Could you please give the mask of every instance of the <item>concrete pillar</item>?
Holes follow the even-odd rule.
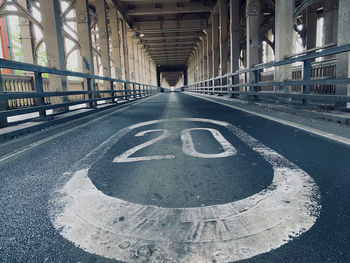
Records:
[[[260,60],[260,45],[259,41],[260,25],[260,1],[256,0],[247,0],[246,12],[247,34],[246,44],[247,56],[247,68],[249,68],[256,64],[259,64]],[[254,73],[250,73],[247,77],[248,77],[248,82],[252,82],[254,78]]]
[[[123,48],[124,70],[125,80],[128,81],[130,80],[129,73],[129,59],[128,54],[127,37],[127,26],[125,21],[123,19],[122,26],[122,40]]]
[[[198,48],[199,56],[199,69],[200,75],[199,73],[200,81],[204,80],[203,79],[203,62],[204,64],[203,55],[203,39],[199,44],[199,50]]]
[[[62,70],[66,70],[65,56],[65,52],[62,33],[62,23],[60,17],[61,12],[59,0],[39,0],[42,20],[41,22],[43,29],[43,36],[46,48],[46,52],[48,67],[50,67]],[[55,75],[49,74],[49,87],[50,91],[67,91],[67,81],[66,77]],[[64,102],[68,100],[68,96],[51,97],[51,103],[55,104]],[[54,111],[62,111],[62,109]]]
[[[207,30],[206,28],[207,40],[207,77],[208,79],[212,77],[213,75],[213,68],[212,45],[212,28],[208,28]]]
[[[140,64],[138,52],[138,45],[139,39],[135,38],[134,40],[133,38],[133,52],[134,56],[135,70],[135,82],[140,82],[139,69],[140,71],[139,64]]]
[[[152,82],[151,67],[151,58],[147,53],[147,61],[148,61],[147,65],[148,79],[147,77],[148,83],[149,84],[153,83]]]
[[[198,82],[201,81],[201,64],[200,62],[201,58],[200,45],[201,44],[197,43],[196,51],[197,65],[197,80]]]
[[[144,74],[145,84],[148,84],[148,70],[147,66],[148,62],[147,57],[146,50],[143,50],[144,62]]]
[[[101,0],[96,6],[97,23],[99,36],[99,44],[101,57],[101,61],[103,72],[103,76],[106,77],[111,77],[110,57],[109,42],[109,36],[107,20],[107,13],[106,15],[107,5],[106,0]],[[110,82],[108,81],[104,81],[104,90],[109,90],[110,88]],[[110,95],[111,94],[105,94],[106,97]]]
[[[75,9],[77,20],[77,29],[78,41],[80,45],[80,63],[82,72],[84,73],[93,75],[94,73],[93,49],[92,45],[91,28],[91,24],[90,17],[89,13],[88,0],[77,0],[75,5]],[[84,79],[84,89],[87,90],[92,87],[93,90],[95,90],[95,80],[88,83],[86,79]],[[93,98],[93,95],[88,95],[84,97],[89,99]],[[92,105],[92,103],[89,104]]]
[[[110,8],[109,13],[109,17],[111,32],[111,33],[112,55],[114,63],[114,77],[118,79],[122,79],[122,63],[121,48],[120,29],[119,24],[118,11],[114,4]],[[121,85],[120,84],[116,83],[117,87]]]
[[[208,78],[208,73],[207,56],[207,36],[206,36],[204,37],[203,38],[203,48],[202,50],[203,54],[202,52],[203,60],[203,80],[209,79]]]
[[[294,0],[285,0],[283,1],[276,1],[275,4],[275,60],[279,61],[284,59],[286,55],[292,54],[293,48],[293,27],[294,23],[293,18]],[[289,65],[281,66],[275,68],[274,77],[275,81],[283,81],[292,78],[292,66],[290,63]],[[281,90],[287,92],[290,90],[286,87]],[[279,90],[275,89],[276,93]]]
[[[31,22],[27,19],[22,17],[19,17],[20,36],[21,38],[23,56],[24,62],[28,63],[37,64],[36,60],[33,55],[34,53],[34,49],[35,41],[33,35],[33,26]],[[28,10],[28,4],[27,0],[18,0],[18,2],[21,6],[27,10]]]
[[[83,73],[94,74],[93,50],[92,46],[91,29],[90,30],[91,25],[89,13],[88,0],[77,0],[76,3],[75,8],[77,19],[77,27],[78,41],[80,45],[80,59],[82,62],[83,67],[82,68]]]
[[[306,49],[311,49],[316,47],[317,24],[317,10],[315,7],[311,6],[307,8],[306,15],[306,24],[305,22],[306,30]]]
[[[348,0],[339,0],[338,23],[338,36],[337,38],[338,46],[350,43],[350,6]],[[349,78],[350,74],[350,52],[337,55],[336,78]],[[345,95],[350,96],[350,85],[337,85],[336,90],[336,95]],[[339,107],[346,107],[350,108],[350,104],[342,103],[337,103],[336,106]]]
[[[324,44],[326,45],[331,43],[335,43],[337,40],[337,23],[338,17],[337,6],[337,2],[336,0],[334,1],[325,1],[324,6],[324,19],[323,28]]]
[[[228,30],[227,23],[228,25],[227,6],[227,1],[225,0],[219,0],[219,28],[220,38],[219,36],[220,42],[220,75],[224,75],[227,73],[228,55]],[[227,79],[223,79],[224,82]]]
[[[127,49],[129,62],[129,79],[131,82],[135,82],[136,81],[135,76],[135,60],[133,46],[133,39],[134,33],[131,29],[127,29]],[[129,90],[132,90],[133,88],[133,84],[128,84],[127,86]],[[129,94],[131,94],[130,91]],[[130,98],[132,97],[127,97]]]
[[[143,78],[142,74],[143,70],[143,66],[142,62],[143,64],[142,57],[142,45],[140,42],[137,46],[138,52],[137,54],[139,62],[139,82],[142,83],[143,83]]]
[[[219,61],[220,57],[219,48],[219,32],[218,28],[219,18],[217,14],[213,14],[212,19],[212,50],[213,70],[213,77],[214,77],[218,76],[219,72]]]
[[[142,79],[142,83],[146,84],[144,83],[146,83],[146,79],[145,64],[146,66],[145,57],[144,49],[142,46],[141,51],[142,69],[141,73]]]
[[[240,47],[240,19],[239,15],[240,11],[240,0],[230,0],[230,72],[232,73],[238,70],[239,69]],[[239,79],[238,76],[234,76],[234,82],[237,83]]]

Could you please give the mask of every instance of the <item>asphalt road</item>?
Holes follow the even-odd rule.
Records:
[[[0,262],[223,262],[243,259],[242,262],[350,262],[350,147],[337,142],[246,113],[184,94],[174,92],[157,95],[120,110],[114,109],[55,127],[0,145],[0,163]],[[246,206],[258,192],[262,197],[248,209],[237,209]],[[285,177],[284,189],[278,190],[277,173]],[[186,216],[186,230],[177,220]],[[235,212],[235,216],[228,216],[228,203]],[[195,223],[202,218],[207,218],[204,224]],[[220,230],[219,223],[224,225],[227,230]],[[288,180],[294,176],[300,181]],[[147,220],[138,222],[140,216]]]

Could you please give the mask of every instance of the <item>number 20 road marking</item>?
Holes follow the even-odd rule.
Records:
[[[300,236],[314,225],[320,214],[320,190],[311,176],[283,156],[263,144],[239,128],[229,123],[215,120],[195,118],[179,118],[155,120],[135,124],[124,128],[108,139],[73,166],[62,178],[67,181],[56,191],[50,202],[49,212],[53,225],[62,236],[87,252],[124,262],[179,262],[183,263],[204,262],[232,262],[250,258],[277,248]],[[201,207],[172,208],[138,204],[106,195],[95,186],[89,177],[89,172],[93,165],[104,159],[106,153],[127,134],[135,129],[155,124],[168,122],[194,122],[214,124],[224,128],[269,164],[273,170],[273,177],[270,186],[257,193],[243,199],[227,203]],[[160,136],[128,151],[122,156],[129,161],[132,154],[164,138],[169,135],[166,130],[149,130],[137,134],[141,136],[150,132],[161,132]],[[195,152],[190,131],[203,128],[182,130],[182,144],[184,153],[193,156]],[[214,130],[203,129],[209,131],[229,154],[234,154],[235,149]],[[203,155],[208,158],[213,155]]]
[[[181,136],[183,152],[187,155],[194,157],[205,158],[219,158],[231,156],[236,154],[236,149],[224,137],[218,130],[210,128],[192,128],[190,129],[186,129],[181,131]],[[134,136],[139,137],[152,132],[161,132],[163,133],[159,136],[146,142],[136,146],[128,150],[114,158],[113,162],[121,163],[126,162],[145,161],[150,160],[173,159],[175,158],[175,155],[159,155],[139,157],[129,157],[133,154],[140,150],[149,146],[166,138],[170,136],[169,130],[163,129],[153,129],[151,130],[147,130],[138,133]],[[195,149],[190,130],[204,130],[209,131],[225,151],[217,154],[213,154],[201,153]]]

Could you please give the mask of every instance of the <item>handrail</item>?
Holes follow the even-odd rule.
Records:
[[[153,85],[113,78],[66,70],[60,70],[43,66],[3,59],[0,58],[0,69],[3,68],[33,72],[33,77],[20,76],[8,75],[2,76],[0,71],[0,127],[8,125],[6,117],[29,113],[38,112],[41,117],[45,117],[47,109],[53,109],[62,108],[67,112],[69,106],[86,103],[90,107],[96,107],[98,101],[102,100],[115,102],[115,98],[121,98],[128,99],[132,97],[136,98],[137,96],[141,97],[150,95],[155,92],[159,91],[159,87]],[[85,90],[63,91],[44,91],[44,82],[48,80],[41,76],[45,73],[52,74],[61,76],[81,78],[85,80],[87,86]],[[15,82],[32,81],[33,90],[15,89],[11,85],[11,88],[6,90],[4,86],[4,81],[11,81],[13,86]],[[30,105],[24,103],[25,107],[19,108],[8,109],[7,104],[11,105],[17,101],[23,101],[23,99],[28,99],[32,100]],[[95,85],[91,82],[96,80],[109,82],[108,87],[102,90],[95,90]],[[47,105],[47,97],[63,97],[60,103]],[[73,95],[86,95],[85,99],[68,101],[66,96],[71,96]],[[122,85],[119,90],[114,88],[114,83],[119,83]],[[110,94],[109,96],[97,97],[100,94]]]
[[[350,102],[350,96],[344,95],[316,95],[310,94],[310,86],[317,85],[343,85],[350,84],[350,78],[335,78],[331,77],[315,78],[311,78],[311,67],[316,64],[311,62],[313,59],[326,56],[338,54],[350,51],[350,44],[334,47],[333,44],[328,47],[324,46],[316,50],[301,53],[279,61],[274,61],[257,65],[250,68],[235,71],[235,72],[211,78],[188,85],[182,87],[182,89],[189,89],[196,92],[196,88],[200,93],[204,90],[211,93],[223,93],[243,95],[247,95],[249,99],[257,99],[258,96],[265,97],[290,97],[302,99],[304,104],[308,104],[312,100],[320,101],[321,100],[335,102]],[[303,80],[269,81],[259,81],[259,74],[261,70],[268,68],[276,67],[291,64],[297,62],[303,62]],[[289,86],[299,86],[297,85],[303,86],[303,94],[287,93],[283,93],[275,92],[269,93],[258,91],[257,87],[272,86],[279,88]],[[247,73],[254,73],[249,83],[236,83],[233,77],[236,76]],[[230,91],[229,88],[238,88],[241,87],[254,87],[254,90],[244,91]],[[227,80],[232,77],[233,82],[229,85]],[[220,81],[220,85],[217,85],[216,81]],[[222,88],[228,89],[223,92]],[[226,79],[225,83],[221,80]],[[287,94],[294,94],[292,96]]]
[[[261,64],[255,65],[253,67],[236,71],[236,72],[224,74],[224,75],[214,77],[203,81],[197,82],[194,84],[198,84],[213,80],[216,80],[228,77],[231,77],[242,74],[273,67],[281,66],[294,63],[297,62],[302,62],[307,60],[311,60],[320,57],[327,56],[341,53],[350,51],[350,44],[340,46],[332,47],[326,49],[322,48],[321,47],[322,51],[318,52],[316,51],[310,54],[300,55],[296,55],[295,57],[284,59],[286,60],[274,61]]]

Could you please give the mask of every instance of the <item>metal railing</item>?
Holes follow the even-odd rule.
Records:
[[[25,63],[0,59],[0,69],[3,68],[32,72],[33,76],[3,75],[0,74],[0,127],[8,125],[7,120],[8,117],[38,112],[40,117],[46,117],[46,110],[54,110],[59,109],[63,112],[69,111],[69,106],[81,104],[85,104],[92,109],[102,102],[109,103],[121,99],[126,100],[139,97],[147,96],[159,91],[160,88],[152,85],[93,75],[65,70],[61,70]],[[68,88],[72,88],[76,90],[58,91],[49,91],[49,80],[42,77],[44,73],[66,77],[70,77],[81,78],[81,81],[70,81]],[[59,103],[53,104],[53,98],[60,98]],[[104,89],[100,89],[102,80],[109,87],[101,87]],[[81,90],[78,89],[80,84]]]
[[[345,103],[350,102],[350,96],[344,95],[336,95],[336,85],[346,85],[350,83],[350,78],[335,78],[336,69],[335,59],[324,62],[312,62],[317,58],[322,57],[326,57],[350,51],[350,44],[340,46],[321,48],[312,52],[307,52],[295,55],[281,61],[275,61],[257,65],[251,68],[246,69],[198,82],[182,87],[183,90],[187,90],[192,92],[212,94],[227,94],[233,96],[239,96],[251,100],[257,100],[262,98],[277,99],[286,99],[299,100],[305,105],[311,102],[334,103]],[[266,72],[262,72],[267,69],[272,69],[281,66],[292,64],[298,62],[302,62],[300,69],[293,74],[293,79],[281,81],[261,81],[261,75],[265,73],[265,80],[266,80]],[[250,81],[240,81],[239,76],[244,75],[244,79],[250,79]],[[269,90],[268,87],[273,88],[273,90]]]

